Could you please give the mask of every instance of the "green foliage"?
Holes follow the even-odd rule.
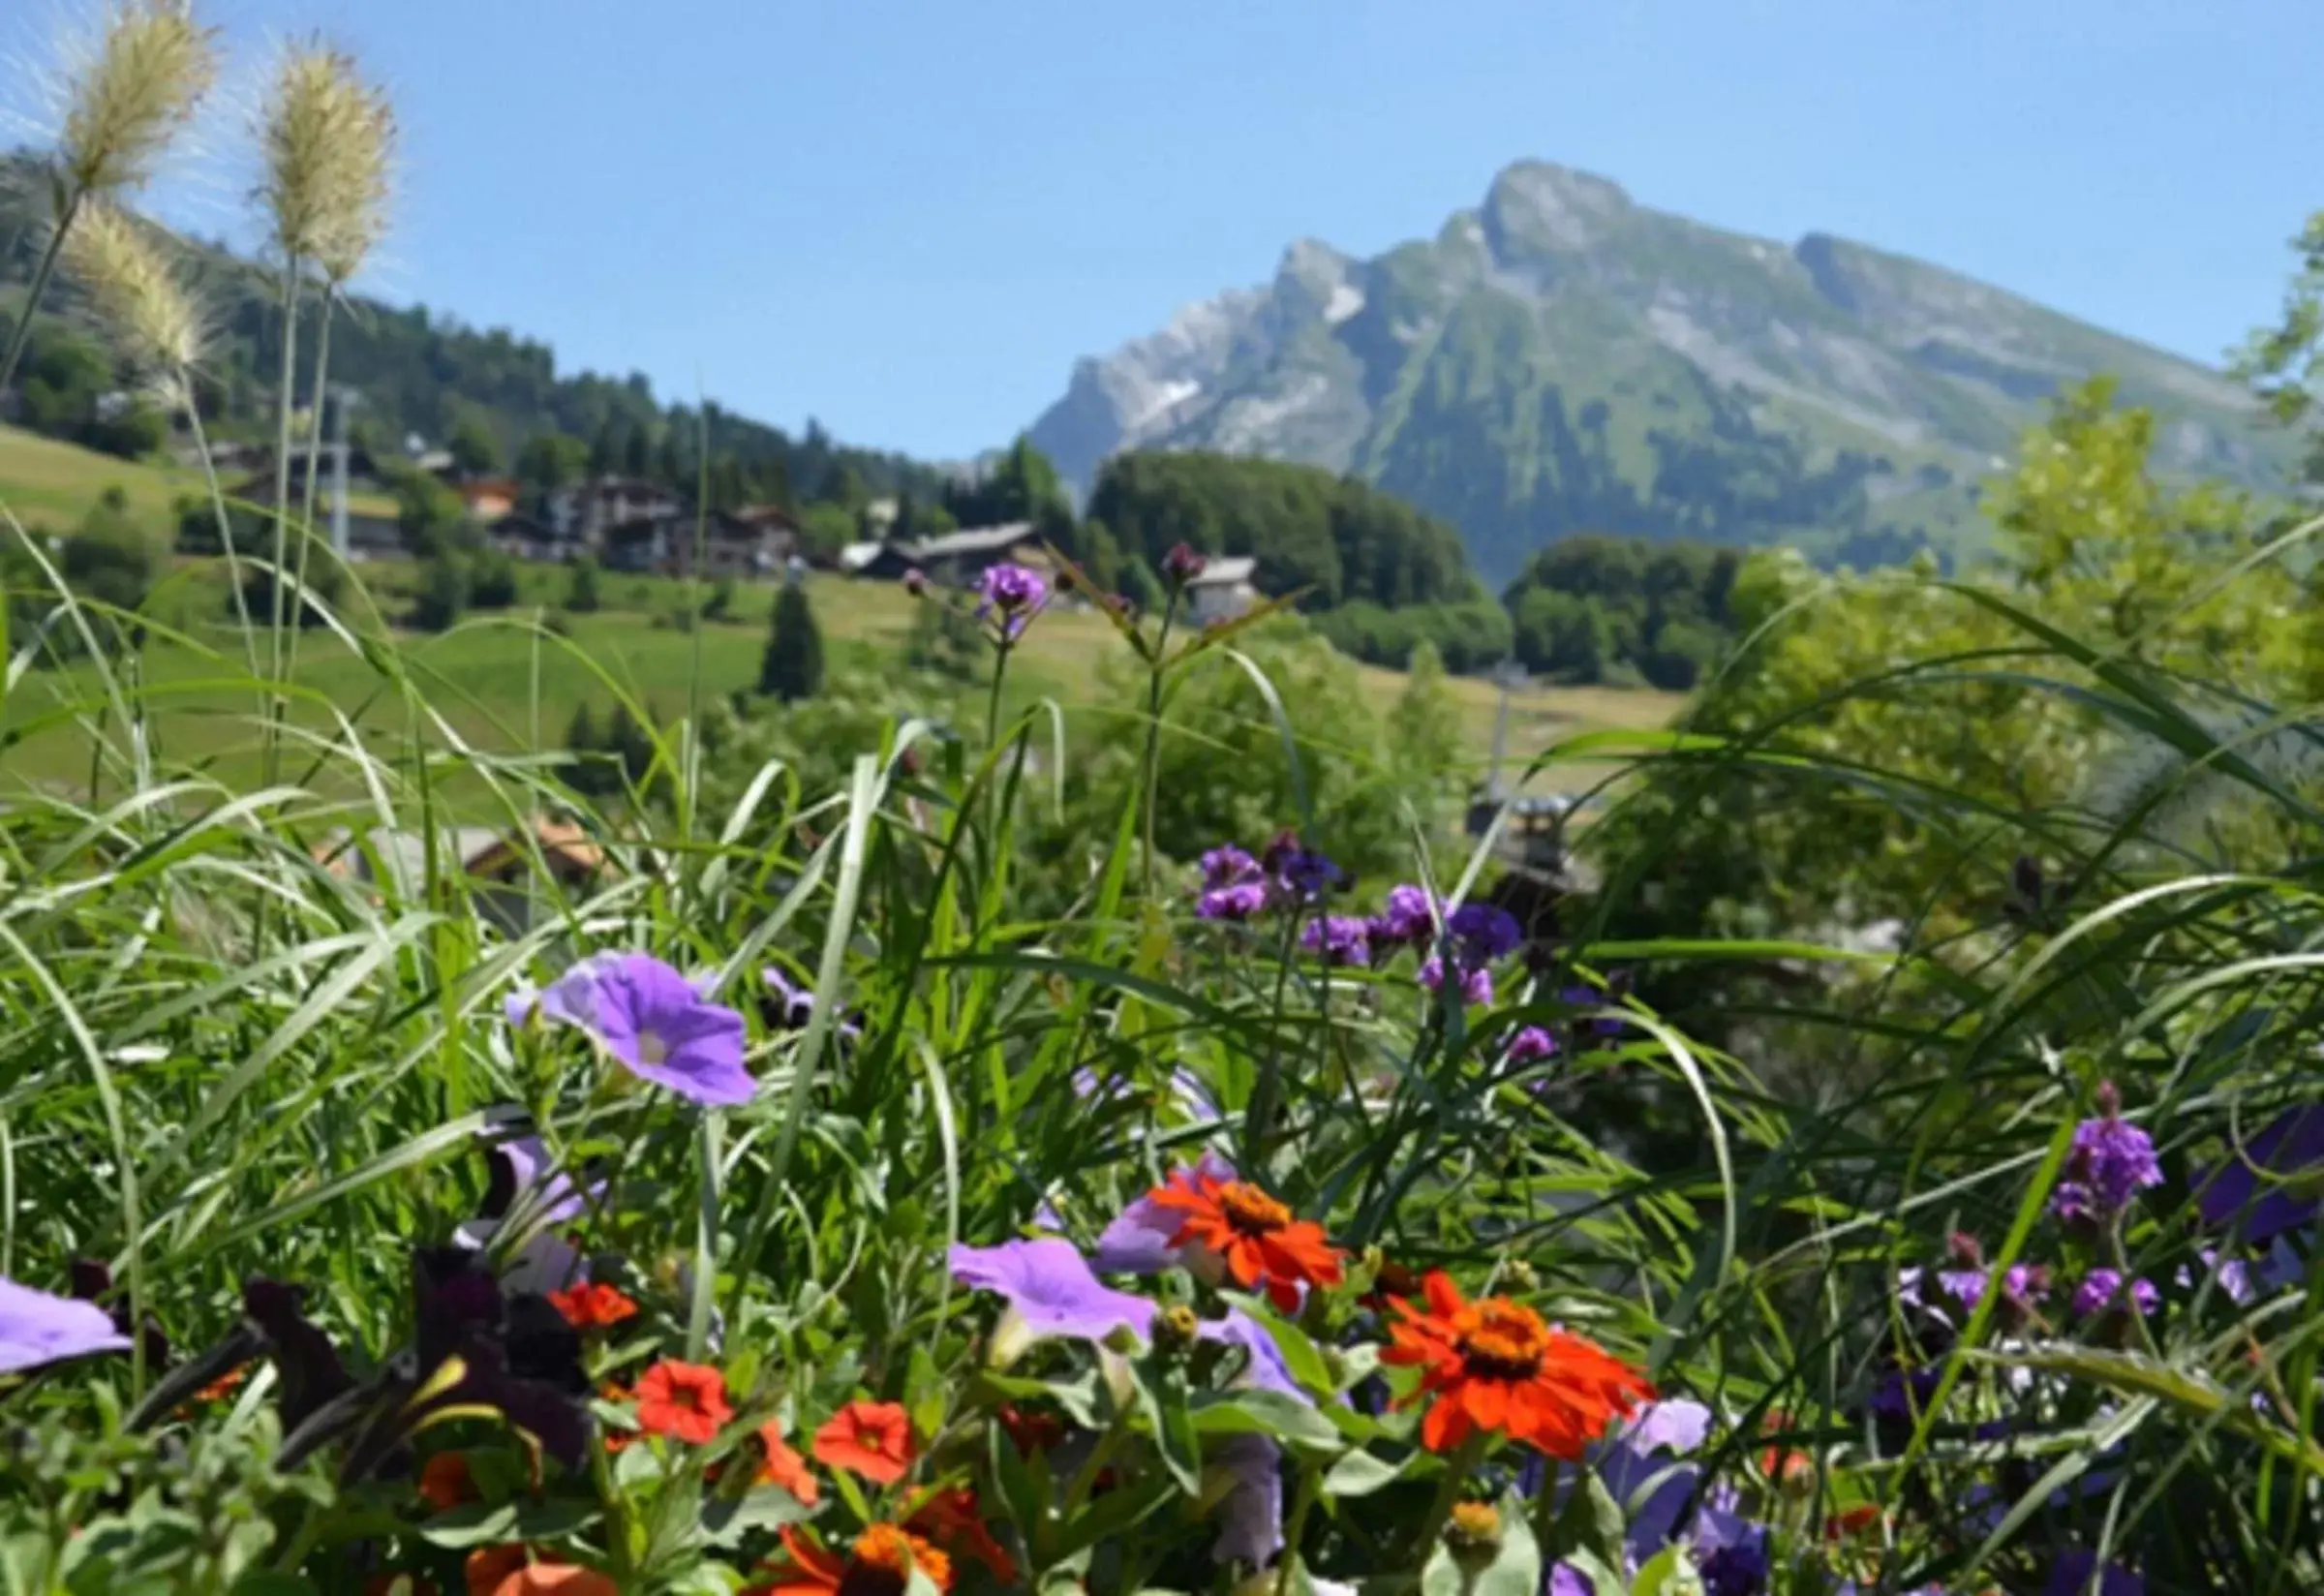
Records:
[[[517,602],[519,595],[518,575],[515,563],[511,557],[498,550],[486,548],[468,558],[469,584],[468,602],[476,609],[487,610],[506,609]]]
[[[446,552],[425,560],[421,568],[422,585],[414,599],[409,619],[411,627],[423,631],[442,631],[455,625],[472,602],[471,569],[466,556]]]
[[[579,480],[590,466],[590,447],[579,439],[563,432],[552,431],[531,435],[520,448],[513,464],[518,482],[538,497]]]
[[[1366,661],[1402,670],[1423,649],[1455,674],[1479,674],[1509,656],[1514,628],[1509,613],[1495,600],[1480,598],[1461,601],[1413,605],[1391,611],[1365,600],[1353,601],[1312,617],[1316,629],[1343,652]]]
[[[1466,600],[1476,595],[1459,536],[1452,528],[1364,483],[1312,468],[1243,456],[1132,451],[1110,458],[1099,476],[1087,508],[1123,549],[1157,568],[1170,548],[1182,541],[1201,552],[1256,556],[1258,586],[1271,595],[1311,588],[1310,604],[1321,607],[1361,599],[1387,607]]]
[[[1587,536],[1564,538],[1540,552],[1503,597],[1514,622],[1514,655],[1528,669],[1563,681],[1583,683],[1640,678],[1661,689],[1688,691],[1717,658],[1729,628],[1728,602],[1741,558],[1736,551],[1696,543]]]
[[[903,651],[903,662],[912,670],[930,672],[954,684],[981,680],[991,659],[992,649],[967,609],[933,594],[915,605]]]
[[[763,655],[758,683],[759,691],[788,703],[813,697],[822,689],[824,670],[822,640],[810,601],[802,585],[785,582],[779,591],[772,611],[769,638]]]
[[[808,506],[800,514],[801,545],[808,557],[825,564],[836,562],[839,554],[848,543],[857,540],[857,520],[852,510],[832,504],[818,503]]]
[[[1101,520],[1089,519],[1080,528],[1078,538],[1079,563],[1084,572],[1100,594],[1113,594],[1122,591],[1124,577],[1121,551],[1110,531]]]
[[[980,527],[1039,520],[1064,513],[1067,524],[1071,523],[1064,491],[1055,465],[1021,433],[988,474],[974,481],[948,484],[941,503],[963,527]]]
[[[57,322],[38,320],[21,360],[17,380],[18,413],[15,419],[29,430],[134,460],[152,454],[167,440],[167,418],[133,391],[126,391],[116,382],[113,364],[101,345]]]
[[[427,474],[413,470],[401,472],[394,482],[398,526],[404,545],[422,560],[435,561],[449,553],[466,551],[478,541],[458,493]]]
[[[2324,402],[2324,210],[2311,215],[2292,245],[2300,263],[2288,288],[2279,322],[2254,335],[2237,362],[2237,372],[2250,382],[2278,423],[2308,431],[2304,469],[2309,481],[2324,480],[2324,431],[2314,427],[2320,402]]]
[[[471,410],[463,413],[453,426],[445,445],[455,469],[467,476],[488,476],[498,470],[502,455],[502,445],[489,421],[482,414]]]
[[[337,611],[348,591],[348,580],[342,566],[320,551],[308,560],[303,590],[296,582],[296,559],[291,558],[291,572],[285,582],[285,614],[290,623],[306,629],[325,625],[325,609]],[[271,617],[274,611],[275,575],[269,564],[256,563],[244,567],[241,603],[235,604],[230,590],[222,607],[222,617],[238,621],[242,615]]]
[[[595,557],[585,554],[572,563],[564,607],[573,613],[593,613],[600,607],[600,569]]]
[[[153,585],[161,563],[150,536],[132,519],[123,491],[112,486],[105,491],[65,544],[60,560],[62,575],[73,592],[122,611],[135,611],[142,605]]]
[[[731,618],[738,594],[736,579],[731,576],[720,576],[714,582],[710,591],[703,598],[701,613],[704,620],[720,621]]]

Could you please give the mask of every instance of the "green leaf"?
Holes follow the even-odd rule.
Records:
[[[1501,1542],[1492,1562],[1474,1577],[1466,1596],[1540,1596],[1542,1578],[1542,1553],[1526,1519],[1524,1499],[1513,1492],[1505,1496],[1499,1506],[1502,1528]]]
[[[1295,1380],[1316,1396],[1331,1396],[1336,1389],[1326,1360],[1309,1335],[1275,1312],[1263,1299],[1231,1292],[1222,1294],[1232,1304],[1243,1310],[1269,1331]]]
[[[1266,1434],[1305,1453],[1336,1457],[1347,1445],[1335,1425],[1316,1409],[1278,1393],[1267,1391],[1236,1391],[1198,1404],[1193,1411],[1194,1427],[1203,1435]]]
[[[773,1530],[807,1519],[810,1510],[786,1490],[776,1489],[753,1489],[740,1498],[716,1499],[703,1506],[701,1525],[710,1544],[724,1549],[736,1547],[747,1533],[756,1530]]]
[[[1402,1473],[1403,1463],[1391,1464],[1364,1451],[1351,1451],[1333,1462],[1327,1471],[1322,1482],[1323,1496],[1328,1501],[1356,1498],[1373,1493],[1396,1480]]]
[[[2313,1473],[2324,1473],[2324,1444],[2265,1422],[2244,1399],[2202,1377],[2137,1354],[2061,1344],[2003,1353],[1972,1348],[1968,1355],[1975,1361],[2064,1373],[2103,1385],[2119,1393],[2152,1397],[2189,1415],[2232,1430]]]
[[[318,1587],[302,1576],[270,1570],[255,1570],[244,1574],[233,1582],[229,1589],[231,1596],[319,1596]],[[412,1587],[415,1590],[419,1587],[415,1579]]]
[[[417,1533],[431,1544],[449,1550],[462,1550],[512,1541],[553,1540],[571,1535],[597,1519],[598,1507],[593,1502],[553,1499],[549,1501],[466,1504],[438,1515],[419,1526]]]
[[[1702,1586],[1696,1568],[1681,1547],[1674,1545],[1666,1548],[1643,1566],[1631,1589],[1631,1596],[1701,1596]]]

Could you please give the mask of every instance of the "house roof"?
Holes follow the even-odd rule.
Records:
[[[850,542],[842,546],[838,555],[838,562],[841,569],[851,572],[862,569],[877,558],[886,545],[877,540]]]
[[[731,519],[755,529],[771,527],[796,531],[799,527],[796,518],[780,506],[769,504],[746,506],[731,512]]]
[[[1229,586],[1251,581],[1255,574],[1257,561],[1252,557],[1214,557],[1207,561],[1202,571],[1189,580],[1188,586]]]
[[[480,478],[456,483],[456,490],[464,501],[472,504],[479,499],[493,497],[514,500],[519,492],[518,485],[512,480],[502,478]]]
[[[1004,550],[1037,537],[1033,522],[1023,521],[989,527],[963,530],[920,540],[905,551],[915,558],[928,560]]]

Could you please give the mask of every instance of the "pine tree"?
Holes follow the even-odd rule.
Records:
[[[820,690],[823,674],[822,645],[812,611],[803,587],[788,582],[780,589],[774,606],[769,639],[762,660],[758,685],[759,691],[789,702],[814,696]]]
[[[599,568],[595,558],[585,555],[573,564],[565,608],[575,613],[593,612],[600,608],[601,600],[598,589]]]

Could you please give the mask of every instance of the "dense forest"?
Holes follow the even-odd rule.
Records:
[[[1744,551],[1693,542],[1586,535],[1565,538],[1540,551],[1502,597],[1513,627],[1514,657],[1526,668],[1566,682],[1639,682],[1670,690],[1690,690],[1722,650],[1731,630],[1729,600]]]

